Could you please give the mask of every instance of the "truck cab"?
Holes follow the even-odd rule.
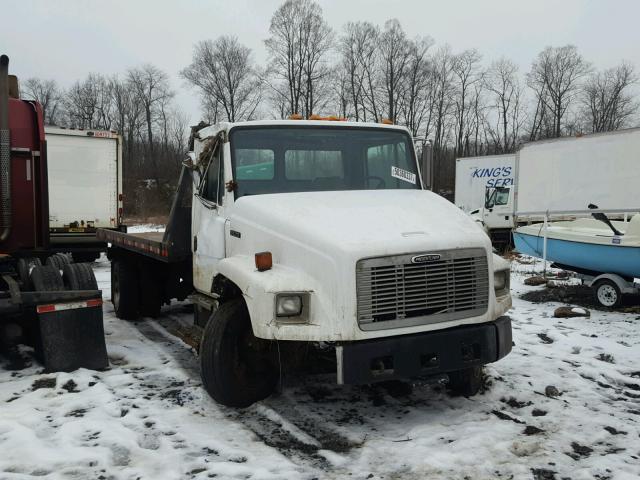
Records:
[[[515,227],[514,204],[514,190],[512,186],[487,186],[485,190],[485,199],[483,207],[469,212],[470,216],[483,227],[495,244],[501,244],[509,245],[511,242],[511,230]]]
[[[403,127],[345,122],[307,121],[272,121],[217,125],[200,131],[196,140],[192,214],[193,254],[193,284],[200,295],[222,298],[231,284],[241,296],[255,338],[272,341],[336,342],[339,369],[338,380],[345,383],[361,383],[425,373],[419,357],[433,353],[442,369],[464,365],[459,358],[447,367],[445,358],[452,352],[437,354],[428,333],[454,331],[464,336],[464,326],[491,324],[509,309],[508,265],[492,254],[490,242],[466,215],[442,198],[422,188],[411,136]],[[477,359],[484,359],[488,348],[497,351],[497,345],[476,343]],[[270,258],[269,268],[259,267],[261,257]]]
[[[112,296],[117,315],[126,319],[148,310],[149,299],[182,297],[190,281],[195,308],[194,323],[203,329],[199,349],[203,385],[213,398],[227,406],[244,407],[269,395],[277,385],[287,349],[293,345],[314,345],[333,352],[338,384],[364,384],[394,379],[447,374],[453,390],[470,396],[480,389],[482,366],[505,356],[511,349],[511,322],[505,314],[511,306],[508,262],[493,254],[489,239],[470,217],[441,197],[423,188],[411,135],[405,127],[368,123],[316,120],[283,120],[216,124],[196,132],[163,240],[103,230],[99,233],[112,244]],[[188,241],[179,251],[191,253],[188,260],[176,250],[180,234]],[[181,294],[173,293],[166,285],[180,285]],[[140,293],[140,309],[131,295]],[[182,267],[171,266],[171,257],[182,263]],[[181,270],[179,281],[171,276]]]
[[[494,229],[505,228],[510,229],[514,227],[514,213],[513,190],[511,187],[487,187],[485,197],[484,211],[483,212],[484,223]]]

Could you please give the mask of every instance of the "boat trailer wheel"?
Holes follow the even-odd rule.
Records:
[[[602,306],[609,307],[615,307],[620,304],[622,295],[620,290],[616,284],[609,280],[600,280],[595,286],[595,295],[596,299]]]

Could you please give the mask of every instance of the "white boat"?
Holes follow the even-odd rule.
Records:
[[[610,222],[614,229],[602,221],[590,218],[582,218],[571,221],[562,221],[549,223],[546,230],[547,244],[546,258],[562,267],[582,273],[597,275],[604,273],[613,273],[628,279],[640,278],[640,214],[635,214],[629,222],[615,221]],[[544,223],[521,226],[514,233],[515,248],[518,252],[542,258],[544,246]]]

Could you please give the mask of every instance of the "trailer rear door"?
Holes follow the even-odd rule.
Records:
[[[100,132],[78,131],[48,128],[46,132],[48,161],[50,228],[68,229],[73,232],[77,228],[79,232],[84,228],[113,228],[118,226],[118,157],[119,151],[118,136],[109,132]]]

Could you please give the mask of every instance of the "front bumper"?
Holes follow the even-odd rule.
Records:
[[[394,379],[434,375],[486,364],[494,362],[504,357],[511,351],[512,345],[511,319],[507,316],[503,316],[492,322],[465,326],[443,330],[364,341],[345,343],[336,347],[338,384],[365,384]]]

